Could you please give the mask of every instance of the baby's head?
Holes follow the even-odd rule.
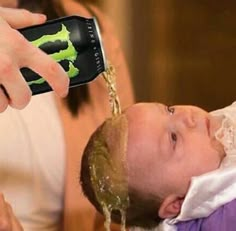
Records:
[[[130,107],[123,112],[123,114],[114,119],[110,119],[104,122],[92,136],[85,150],[82,161],[81,174],[81,179],[83,190],[90,201],[94,204],[96,208],[102,212],[100,204],[97,202],[96,187],[93,186],[93,178],[91,175],[91,162],[105,180],[107,175],[108,180],[103,181],[101,193],[105,195],[108,192],[123,195],[119,198],[124,199],[126,194],[129,196],[129,205],[126,211],[126,226],[154,227],[159,223],[161,219],[175,217],[180,212],[181,206],[188,189],[192,177],[200,175],[218,168],[224,155],[223,147],[215,140],[214,133],[219,126],[219,121],[203,110],[199,108],[191,106],[181,106],[167,107],[161,104],[153,103],[140,103]],[[120,222],[120,218],[119,213],[114,212],[112,218],[116,222]],[[105,152],[101,161],[90,162],[97,158],[94,156]]]

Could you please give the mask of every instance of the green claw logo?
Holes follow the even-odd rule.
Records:
[[[41,37],[33,41],[30,42],[37,47],[39,47],[49,42],[55,42],[59,40],[63,42],[67,42],[68,45],[66,49],[62,50],[59,51],[52,54],[49,54],[52,58],[58,62],[62,61],[63,60],[68,60],[69,62],[69,69],[67,72],[69,78],[73,78],[79,74],[79,69],[74,66],[74,61],[75,61],[78,54],[78,53],[70,40],[69,36],[70,32],[69,32],[64,24],[62,24],[62,27],[60,31],[53,35],[44,35]],[[28,82],[28,85],[37,84],[41,84],[45,82],[45,79],[41,78],[39,78],[39,79]]]

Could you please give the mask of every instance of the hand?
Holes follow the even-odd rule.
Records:
[[[0,112],[3,112],[7,108],[8,104],[14,108],[21,109],[25,107],[29,102],[32,94],[30,89],[23,77],[19,69],[23,67],[27,67],[33,70],[41,76],[43,76],[55,92],[62,97],[67,95],[69,83],[69,79],[66,73],[60,65],[49,56],[39,49],[34,46],[29,42],[15,29],[37,24],[44,23],[46,19],[46,16],[41,14],[34,14],[26,10],[6,8],[0,7],[0,26],[1,30],[0,43],[0,83],[2,87],[0,89]]]
[[[3,194],[0,193],[0,231],[23,231],[23,229],[19,222],[15,216],[11,207],[5,200]]]

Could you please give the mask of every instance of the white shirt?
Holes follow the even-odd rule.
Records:
[[[16,110],[9,107],[6,111],[0,114],[0,185],[0,190],[4,195],[6,199],[12,206],[14,211],[24,228],[24,231],[55,231],[59,230],[60,224],[60,218],[63,205],[65,150],[64,138],[61,124],[52,93],[48,93],[43,95],[33,96],[29,105],[24,110]]]

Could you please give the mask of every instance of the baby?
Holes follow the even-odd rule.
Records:
[[[99,211],[104,213],[104,204],[109,209],[114,201],[111,197],[124,199],[127,191],[129,202],[125,208],[126,226],[142,227],[147,229],[157,227],[162,220],[167,219],[173,223],[207,216],[220,206],[236,198],[236,196],[216,203],[207,210],[201,213],[201,209],[192,210],[197,214],[185,215],[185,211],[192,211],[187,206],[183,206],[186,200],[194,207],[199,205],[209,199],[209,190],[212,197],[226,188],[218,187],[206,188],[215,176],[220,177],[223,162],[226,169],[229,165],[225,154],[235,152],[234,141],[234,123],[232,115],[236,113],[236,103],[224,109],[209,113],[195,106],[167,106],[157,103],[138,103],[125,110],[120,116],[106,120],[93,135],[89,141],[83,155],[81,171],[81,183],[85,194],[91,202]],[[111,209],[111,219],[119,224],[122,220],[119,212],[121,207],[117,206]],[[195,201],[194,193],[196,189],[202,192],[201,201]],[[94,169],[103,180],[94,180]],[[103,156],[102,161],[95,158],[98,153]]]

